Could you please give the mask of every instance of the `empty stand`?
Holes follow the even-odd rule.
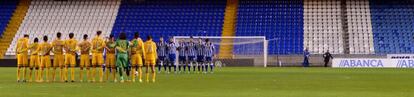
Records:
[[[374,42],[375,52],[378,54],[387,54],[392,53],[396,54],[403,53],[414,53],[414,44],[413,46],[414,41],[413,36],[414,38],[414,1],[410,0],[370,0],[370,5],[372,21],[372,29],[374,36]]]
[[[265,36],[269,41],[269,45],[268,54],[300,54],[303,50],[303,0],[240,0],[239,2],[238,15],[236,27],[236,36]]]
[[[165,38],[173,36],[220,36],[222,30],[224,14],[224,10],[226,5],[226,0],[150,0],[146,1],[128,0],[123,0],[112,32],[116,36],[121,32],[125,32],[129,34],[129,38],[132,38],[134,32],[138,32],[144,35],[152,35],[156,41],[160,36],[164,36]]]
[[[56,32],[62,32],[63,38],[67,38],[68,33],[75,32],[75,38],[81,40],[83,35],[83,34],[87,34],[91,37],[94,37],[97,30],[103,31],[103,35],[105,36],[109,35],[115,21],[118,10],[120,4],[120,0],[75,0],[65,1],[43,0],[32,0],[30,7],[21,25],[8,50],[7,55],[14,55],[15,41],[21,37],[25,34],[29,34],[31,42],[35,37],[41,38],[41,36],[46,35],[50,36],[52,41],[56,36]]]
[[[374,47],[372,29],[371,20],[371,16],[369,6],[369,1],[367,0],[347,0],[346,6],[347,10],[346,9],[348,23],[349,43],[350,54],[374,54]]]
[[[341,18],[340,1],[338,0],[305,0],[304,3],[304,47],[309,49],[310,53],[322,54],[328,50],[334,54],[339,54],[343,53],[343,42]]]
[[[0,1],[0,35],[2,35],[5,30],[6,27],[10,19],[11,18],[14,11],[16,9],[17,1],[11,0],[12,1],[8,0],[4,0]]]

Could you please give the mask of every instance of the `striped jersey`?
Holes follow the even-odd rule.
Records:
[[[187,50],[187,46],[185,45],[188,45],[184,42],[179,43],[179,46],[177,47],[179,52],[179,56],[186,56]]]
[[[159,41],[161,42],[157,43],[157,55],[160,56],[166,56],[167,52],[166,49],[167,51],[167,44],[163,41]]]
[[[171,42],[167,45],[168,49],[168,54],[176,54],[177,48],[176,44],[173,42]]]
[[[193,42],[188,42],[186,46],[187,51],[187,55],[190,56],[196,56],[196,48],[195,50],[196,44]]]
[[[215,52],[215,48],[213,44],[211,43],[206,43],[204,51],[205,52],[205,56],[209,57],[213,57]]]
[[[199,43],[196,44],[197,55],[200,56],[205,56],[204,52],[205,53],[204,51],[205,47],[205,43],[203,42]]]

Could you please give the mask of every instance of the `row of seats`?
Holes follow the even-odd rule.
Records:
[[[380,54],[386,54],[393,53],[397,54],[404,53],[414,53],[413,41],[414,33],[414,12],[413,14],[414,7],[411,5],[414,5],[414,1],[408,0],[370,0],[369,2],[371,11],[372,21],[372,27],[375,53]]]
[[[304,0],[304,19],[305,17],[304,24],[305,28],[304,29],[304,46],[312,53],[320,54],[329,51],[334,54],[339,54],[344,53],[343,42],[343,33],[342,35],[343,30],[341,20],[340,1],[336,0]]]
[[[112,32],[116,36],[121,32],[125,32],[129,34],[129,39],[131,39],[133,35],[132,33],[137,32],[147,35],[152,35],[157,42],[158,38],[162,36],[166,37],[177,36],[220,36],[221,34],[224,16],[224,10],[226,5],[226,1],[220,0],[159,0],[143,1],[127,0],[123,0],[118,13]]]
[[[9,1],[11,0],[3,0],[1,1],[0,2],[0,36],[2,35],[5,30],[5,27],[6,29],[8,23],[9,23],[10,18],[11,18],[13,13],[16,8],[18,2],[13,0]]]
[[[88,34],[90,38],[95,36],[96,31],[100,30],[103,32],[103,36],[108,36],[111,31],[116,18],[117,9],[119,8],[120,0],[86,0],[64,1],[37,0],[32,0],[27,13],[21,25],[10,46],[7,51],[6,55],[13,55],[16,53],[14,51],[17,39],[22,37],[25,33],[33,37],[30,37],[31,43],[34,38],[40,38],[44,35],[48,35],[50,38],[50,40],[55,40],[57,32],[61,32],[64,39],[68,38],[68,33],[75,33],[75,39],[81,40],[83,35],[84,34]]]
[[[374,54],[373,34],[372,30],[371,17],[369,5],[368,0],[347,0],[347,10],[346,8],[347,15],[349,39],[349,48],[350,54]]]

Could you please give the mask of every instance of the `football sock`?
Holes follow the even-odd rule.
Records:
[[[152,80],[154,83],[156,79],[156,75],[153,71],[152,76]]]
[[[24,67],[23,70],[23,80],[26,80],[26,67]]]
[[[138,67],[139,79],[140,80],[142,80],[142,67]]]
[[[130,73],[132,81],[133,80],[134,82],[135,78],[136,67],[133,67]]]
[[[18,68],[17,71],[17,79],[19,82],[20,78],[20,68]]]
[[[71,80],[74,81],[75,79],[75,67],[71,67]]]
[[[209,71],[213,72],[214,66],[214,64],[212,63],[210,63],[210,68],[211,70]]]

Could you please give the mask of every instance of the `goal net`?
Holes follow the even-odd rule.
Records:
[[[176,43],[183,42],[188,42],[191,40],[196,43],[201,39],[202,39],[203,43],[205,39],[208,39],[214,44],[215,48],[215,55],[216,55],[215,59],[219,61],[227,60],[231,63],[225,64],[227,65],[232,65],[249,66],[253,65],[254,66],[266,67],[267,65],[267,41],[265,37],[266,36],[193,36],[193,39],[190,38],[190,36],[174,36],[173,39]],[[251,60],[246,63],[247,62],[243,60]]]

